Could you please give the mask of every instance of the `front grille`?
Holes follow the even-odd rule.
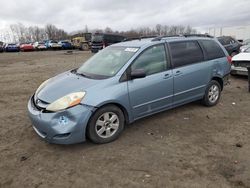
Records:
[[[242,67],[249,67],[250,66],[250,62],[248,61],[234,61],[233,64],[235,67],[239,67],[237,66]]]
[[[40,98],[35,97],[35,95],[33,95],[32,99],[32,103],[35,108],[39,111],[46,112],[50,112],[46,110],[46,107],[50,104],[44,101],[39,99]]]

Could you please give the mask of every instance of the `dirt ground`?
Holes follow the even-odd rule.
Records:
[[[48,52],[4,53],[0,54],[0,187],[68,187],[113,187],[117,188],[122,187],[164,187],[203,188],[250,187],[250,94],[247,90],[247,78],[237,77],[231,77],[231,84],[224,89],[220,103],[216,106],[211,108],[205,107],[196,102],[140,120],[127,127],[119,139],[114,142],[103,145],[96,145],[89,142],[66,146],[49,144],[41,140],[32,128],[27,115],[27,101],[42,81],[64,71],[77,67],[93,54],[89,52],[77,52],[71,55],[66,55],[64,51],[50,51]]]

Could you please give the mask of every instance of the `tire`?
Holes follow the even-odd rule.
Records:
[[[121,109],[114,105],[109,105],[102,107],[96,111],[89,121],[87,128],[87,136],[93,143],[100,144],[108,143],[113,141],[117,139],[123,131],[125,122],[124,115]]]
[[[203,98],[203,104],[209,107],[216,105],[219,101],[221,94],[221,86],[216,80],[212,80],[212,82],[211,80],[207,86],[204,97]]]

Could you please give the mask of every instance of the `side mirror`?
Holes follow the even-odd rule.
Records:
[[[135,79],[142,78],[146,77],[146,73],[144,69],[136,69],[130,72],[132,73],[130,75],[131,79]]]

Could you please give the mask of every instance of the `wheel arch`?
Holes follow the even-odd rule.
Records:
[[[216,77],[214,77],[210,80],[215,80],[216,81],[220,84],[221,88],[221,92],[223,90],[224,82],[223,84],[223,79],[220,77],[214,76]]]
[[[127,108],[121,104],[117,102],[107,102],[109,103],[105,103],[98,106],[96,110],[97,110],[103,107],[110,105],[112,105],[116,106],[120,109],[121,109],[124,115],[125,120],[125,124],[128,124],[130,121],[129,114]]]

